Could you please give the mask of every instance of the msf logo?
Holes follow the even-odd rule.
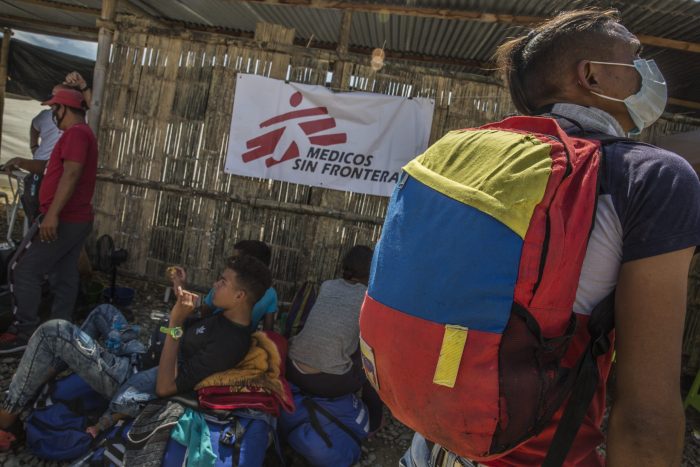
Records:
[[[261,129],[275,127],[284,122],[284,125],[265,133],[246,142],[247,151],[242,156],[243,162],[248,163],[263,157],[270,156],[265,161],[266,166],[269,167],[299,157],[300,155],[297,143],[293,140],[286,149],[280,159],[275,159],[273,155],[289,123],[294,120],[308,138],[311,144],[321,146],[328,146],[345,143],[347,139],[347,133],[329,133],[318,135],[318,133],[335,128],[337,123],[334,118],[328,116],[328,111],[326,107],[315,107],[295,110],[270,118],[259,125]],[[301,92],[295,92],[290,98],[289,102],[292,108],[298,107],[303,99]]]

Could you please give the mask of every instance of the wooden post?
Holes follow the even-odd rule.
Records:
[[[2,46],[0,60],[0,140],[2,139],[3,129],[3,121],[5,98],[5,94],[8,71],[9,48],[12,31],[8,28],[4,28],[3,33]]]
[[[349,41],[352,19],[352,12],[344,9],[341,22],[338,40],[338,45],[336,50],[337,54],[337,59],[334,64],[333,71],[332,88],[338,90],[343,88],[343,84],[344,68],[348,59],[347,55],[348,51]]]
[[[92,100],[88,116],[89,124],[96,136],[98,135],[106,75],[113,35],[113,21],[115,17],[116,7],[117,0],[102,0],[102,8],[99,24],[97,56],[93,76],[92,89],[93,87]]]
[[[352,12],[348,10],[344,10],[341,22],[340,32],[339,35],[337,52],[341,55],[348,53],[348,47],[351,29],[352,17]]]

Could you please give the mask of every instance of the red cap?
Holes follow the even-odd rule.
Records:
[[[52,98],[42,103],[42,105],[49,105],[60,104],[68,106],[73,108],[80,109],[84,108],[83,104],[84,100],[82,95],[79,91],[71,89],[59,89],[53,94]]]

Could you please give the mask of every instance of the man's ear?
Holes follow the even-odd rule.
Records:
[[[594,64],[587,60],[582,60],[577,63],[576,72],[577,84],[586,91],[592,91],[602,93],[602,89],[600,89],[598,76],[601,71],[601,67],[596,64]]]
[[[247,298],[247,294],[244,290],[240,289],[236,291],[236,293],[235,298],[238,300],[244,300]]]

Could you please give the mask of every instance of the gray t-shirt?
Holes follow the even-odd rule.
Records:
[[[49,160],[51,153],[55,145],[61,136],[63,132],[55,126],[52,116],[52,112],[49,108],[42,111],[32,120],[31,125],[35,130],[39,132],[40,143],[33,155],[33,160]]]
[[[351,283],[343,279],[327,280],[321,285],[318,296],[314,305],[301,332],[291,339],[289,353],[290,358],[297,362],[313,367],[325,373],[340,375],[349,371],[352,366],[351,355],[357,350],[359,343],[359,313],[367,287],[360,283]]]

